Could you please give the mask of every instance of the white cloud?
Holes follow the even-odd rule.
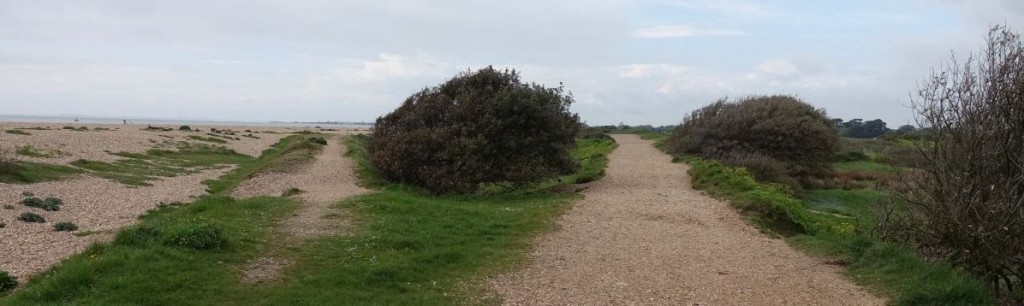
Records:
[[[787,59],[775,59],[762,62],[755,67],[756,71],[770,75],[786,78],[798,75],[800,72],[796,65],[791,61]]]
[[[351,74],[359,81],[364,82],[380,81],[391,78],[414,77],[428,75],[443,75],[449,68],[449,64],[442,62],[425,60],[421,58],[417,60],[410,60],[402,56],[393,54],[381,53],[378,60],[365,61],[360,69]]]
[[[701,29],[687,25],[663,25],[638,29],[633,32],[631,36],[638,38],[647,38],[651,39],[666,38],[677,38],[701,36],[743,36],[748,34],[740,31],[726,30],[715,30]]]

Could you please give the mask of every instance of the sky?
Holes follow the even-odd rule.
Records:
[[[1024,31],[1024,0],[795,1],[689,0],[526,0],[515,1],[395,0],[203,0],[150,1],[128,0],[0,0],[0,115],[56,115],[247,121],[371,121],[399,106],[411,93],[439,84],[458,73],[489,66],[519,70],[524,81],[564,87],[576,97],[572,110],[589,124],[676,125],[691,111],[718,99],[771,94],[794,95],[837,118],[884,119],[892,128],[914,121],[908,105],[918,83],[954,55],[963,57],[979,49],[989,26],[999,23]]]

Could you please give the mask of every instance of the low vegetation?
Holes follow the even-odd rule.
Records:
[[[43,150],[30,146],[20,146],[15,152],[19,155],[38,158],[51,158],[59,156],[63,154],[63,153],[57,150]]]
[[[35,197],[27,197],[21,201],[22,204],[29,207],[39,208],[48,211],[56,211],[60,210],[61,205],[63,205],[63,201],[57,198],[50,197],[45,199],[46,200]]]
[[[17,161],[13,161],[6,162],[0,161],[0,182],[12,184],[27,184],[64,179],[84,172],[80,169],[74,167],[44,163],[40,163]]]
[[[463,73],[438,86],[413,94],[399,108],[377,120],[368,143],[370,160],[386,179],[422,187],[439,194],[446,193],[471,192],[489,184],[506,184],[512,186],[522,186],[562,175],[574,173],[578,165],[571,155],[581,125],[578,116],[568,111],[573,99],[563,88],[548,88],[541,85],[524,83],[515,71],[501,71],[489,67],[473,72]]]
[[[165,206],[141,217],[139,225],[121,231],[112,242],[97,244],[31,281],[22,289],[0,300],[1,305],[44,304],[282,304],[315,305],[338,303],[444,305],[494,301],[477,299],[486,295],[481,282],[523,260],[534,236],[552,228],[554,218],[578,195],[574,193],[554,193],[545,183],[503,194],[436,196],[418,187],[385,182],[366,158],[365,137],[351,137],[348,144],[362,181],[377,191],[340,203],[362,225],[355,233],[319,239],[286,251],[294,262],[278,281],[262,284],[244,284],[237,277],[240,267],[267,252],[274,222],[291,214],[297,203],[282,197],[265,197],[237,200],[221,195],[242,181],[235,176],[247,176],[271,165],[290,147],[308,142],[301,136],[291,136],[263,154],[258,160],[243,164],[210,187],[219,193],[182,206]],[[614,144],[610,139],[582,141],[572,156],[580,156],[581,168],[596,174]],[[574,180],[569,176],[564,176],[562,185]]]
[[[207,142],[223,144],[228,142],[225,139],[217,137],[206,137],[195,135],[189,135],[188,138],[194,140]]]
[[[22,130],[14,129],[9,129],[4,132],[8,134],[23,135],[33,135],[30,133]]]
[[[1,296],[12,290],[16,288],[18,284],[18,281],[16,277],[10,275],[8,272],[0,270],[0,296]]]
[[[893,298],[892,305],[981,305],[994,303],[984,285],[965,272],[955,269],[946,263],[926,261],[908,249],[870,236],[871,222],[862,218],[873,215],[867,207],[869,199],[840,203],[831,202],[846,195],[835,197],[826,193],[835,191],[812,191],[810,207],[824,210],[813,210],[783,188],[759,182],[745,169],[727,167],[717,162],[694,158],[686,160],[690,165],[695,188],[705,190],[714,195],[728,199],[764,230],[786,237],[797,246],[819,255],[838,258],[856,281]],[[823,205],[836,206],[830,208]]]
[[[54,231],[65,232],[63,231],[72,232],[78,230],[78,226],[75,224],[71,222],[58,222],[53,225],[53,226]]]
[[[46,221],[44,217],[38,214],[30,212],[24,212],[17,217],[17,220],[30,223],[45,223]]]

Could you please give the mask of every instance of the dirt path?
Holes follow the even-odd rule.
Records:
[[[339,201],[348,197],[366,192],[367,190],[356,185],[357,181],[352,173],[354,163],[344,156],[345,150],[339,137],[327,137],[328,143],[314,161],[294,168],[286,172],[273,172],[257,176],[244,182],[232,192],[233,196],[241,198],[256,196],[280,196],[291,188],[298,188],[303,192],[293,197],[304,202],[295,214],[283,222],[283,230],[289,235],[301,237],[312,237],[336,233],[346,225],[342,220],[341,211],[334,210],[330,207]]]
[[[333,205],[346,198],[369,191],[356,185],[357,181],[352,172],[354,168],[353,162],[344,156],[345,150],[340,137],[327,137],[328,144],[314,161],[301,165],[286,172],[276,172],[260,175],[245,182],[232,192],[233,196],[242,198],[256,196],[280,196],[286,191],[292,188],[299,188],[303,192],[293,197],[303,202],[297,211],[290,217],[282,221],[280,229],[285,236],[279,240],[283,246],[290,246],[307,239],[344,232],[350,224],[344,211],[332,208]],[[243,280],[250,282],[264,282],[276,278],[281,270],[292,263],[286,257],[272,254],[255,260],[242,270]]]
[[[761,305],[865,305],[883,304],[883,300],[868,293],[840,275],[841,268],[800,253],[781,240],[768,238],[750,225],[727,203],[709,197],[691,188],[686,165],[673,163],[669,157],[635,135],[614,135],[620,147],[611,154],[607,175],[584,192],[585,198],[558,221],[559,230],[540,239],[527,267],[514,273],[500,277],[491,286],[505,298],[505,303],[531,305],[558,304],[593,305],[622,304],[691,305],[700,304]]]

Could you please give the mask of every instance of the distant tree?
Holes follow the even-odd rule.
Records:
[[[832,122],[836,124],[841,136],[855,138],[875,138],[880,136],[889,131],[885,122],[879,119],[871,120],[866,122],[861,119],[851,119],[850,121],[839,123],[835,120],[842,120],[840,119],[833,119]]]
[[[894,131],[899,134],[907,134],[912,133],[917,131],[917,128],[912,125],[903,125]]]
[[[492,183],[520,185],[571,173],[579,166],[570,154],[582,125],[577,115],[568,110],[574,98],[561,87],[548,88],[538,84],[521,82],[517,71],[502,71],[488,67],[477,71],[460,74],[436,87],[425,89],[411,96],[395,111],[377,119],[367,146],[371,162],[390,180],[424,187],[436,193],[465,192],[476,190],[481,184]]]

